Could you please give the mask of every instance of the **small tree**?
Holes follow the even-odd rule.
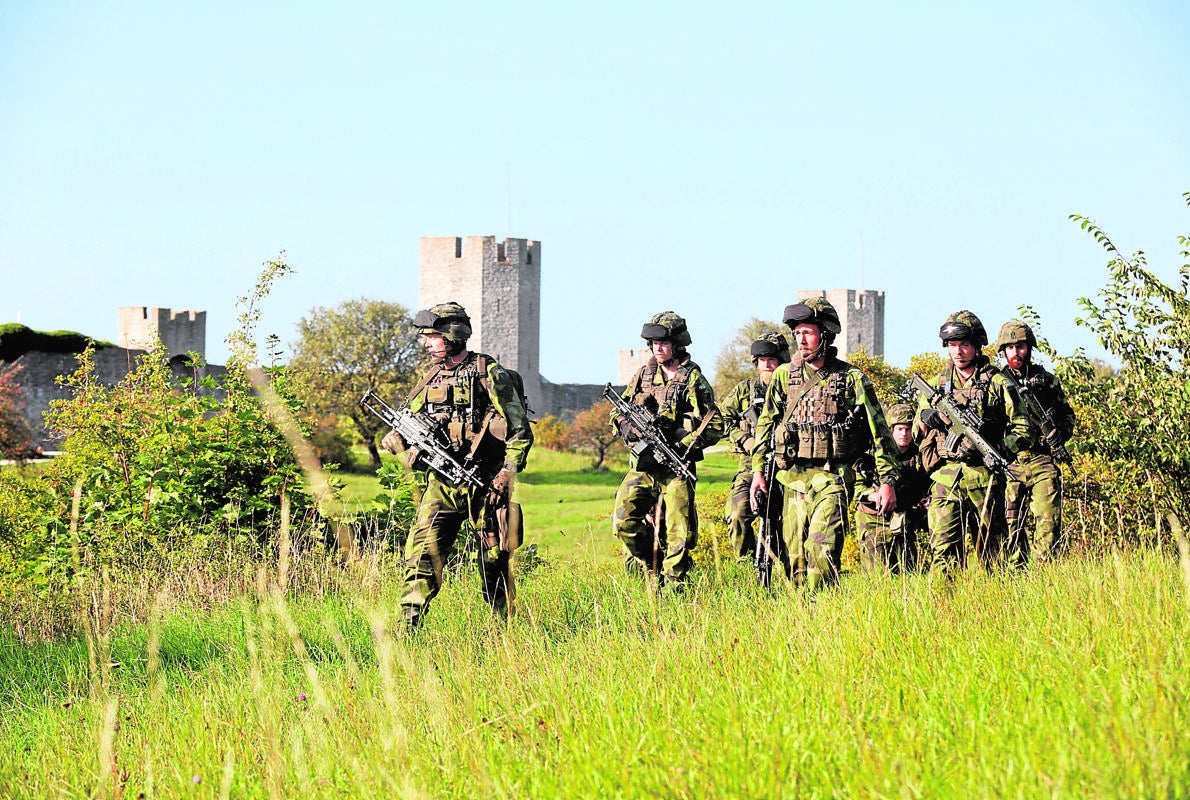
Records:
[[[618,435],[611,430],[609,422],[611,411],[611,403],[605,400],[601,400],[577,414],[569,427],[566,442],[572,450],[591,454],[594,458],[591,469],[600,469],[608,455],[624,447]]]
[[[298,322],[298,341],[293,344],[294,354],[290,365],[297,380],[299,396],[309,411],[319,416],[337,414],[349,417],[364,440],[373,468],[381,465],[377,439],[386,432],[382,423],[360,407],[358,401],[369,388],[374,389],[388,402],[401,397],[413,386],[414,377],[424,361],[408,310],[396,303],[360,298],[346,301],[333,309],[317,307]]]
[[[1190,236],[1177,236],[1181,260],[1178,286],[1167,285],[1148,269],[1146,256],[1141,250],[1126,258],[1098,225],[1085,216],[1070,216],[1110,254],[1108,283],[1093,300],[1083,297],[1078,301],[1086,314],[1075,323],[1095,333],[1102,347],[1122,361],[1122,368],[1113,376],[1105,377],[1102,367],[1080,350],[1068,358],[1059,358],[1047,347],[1043,352],[1050,356],[1079,414],[1078,449],[1108,460],[1123,475],[1145,475],[1155,488],[1153,493],[1159,508],[1190,519],[1190,455],[1185,428],[1190,411]],[[1021,313],[1033,322],[1037,316],[1026,306]],[[1183,196],[1190,206],[1190,191]]]
[[[565,421],[553,415],[547,415],[533,424],[535,445],[557,451],[566,450],[569,427]]]
[[[752,342],[769,332],[780,332],[790,340],[789,330],[785,326],[753,317],[739,329],[735,337],[721,349],[715,360],[713,388],[717,397],[724,397],[741,381],[754,375],[755,371],[751,358],[750,350]]]

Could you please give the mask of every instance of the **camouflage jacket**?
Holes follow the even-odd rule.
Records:
[[[679,366],[678,373],[673,380],[667,380],[661,366],[653,359],[639,369],[627,385],[622,396],[628,402],[649,406],[662,420],[662,428],[668,440],[682,453],[690,451],[692,461],[701,460],[703,448],[717,443],[723,436],[724,430],[722,414],[715,402],[713,390],[696,363],[686,356]],[[610,420],[612,431],[619,431],[619,414],[613,409]],[[630,456],[630,469],[636,470],[639,465],[639,458],[634,454]]]
[[[894,442],[881,405],[869,380],[861,370],[830,355],[821,371],[842,371],[844,381],[843,406],[859,415],[856,424],[866,427],[870,440],[870,451],[875,461],[875,469],[880,482],[892,484],[899,478],[899,469],[896,457],[897,448]],[[780,365],[773,375],[757,425],[756,444],[752,452],[752,470],[762,471],[766,455],[773,449],[773,433],[785,418],[791,370],[800,370],[803,385],[815,380],[819,371],[796,359],[792,363]],[[855,459],[850,459],[850,463],[828,465],[832,472],[850,471]],[[795,464],[791,469],[796,470],[799,465]]]
[[[476,452],[481,461],[491,465],[506,463],[515,464],[518,471],[524,469],[533,440],[533,435],[524,406],[507,372],[489,355],[471,352],[458,366],[448,369],[438,365],[431,366],[428,378],[408,404],[411,412],[430,416],[445,426],[456,454],[465,456],[471,449],[476,437],[484,437]]]
[[[977,359],[975,372],[966,380],[950,364],[929,383],[934,386],[946,386],[957,405],[971,408],[984,421],[980,433],[1007,455],[1012,456],[1031,445],[1028,421],[1023,412],[1020,401],[1011,390],[1007,379],[981,354]],[[936,447],[938,455],[945,462],[961,462],[969,466],[982,468],[983,461],[977,450],[963,439],[959,443],[955,452],[949,452],[943,445],[945,434],[932,429],[923,443],[923,448]],[[919,399],[919,413],[930,407],[925,397]]]
[[[740,457],[739,469],[751,469],[751,449],[754,444],[756,426],[766,393],[767,387],[758,375],[738,383],[720,404],[726,436],[732,447],[732,452]]]
[[[1060,382],[1054,375],[1041,366],[1029,363],[1020,372],[1005,366],[1001,370],[1018,396],[1020,392],[1015,390],[1017,385],[1022,386],[1032,393],[1042,408],[1049,412],[1059,434],[1059,443],[1065,443],[1073,433],[1076,421],[1074,412],[1068,401]],[[1041,452],[1049,452],[1050,446],[1042,434],[1043,421],[1035,409],[1022,398],[1021,407],[1028,422],[1032,449]]]

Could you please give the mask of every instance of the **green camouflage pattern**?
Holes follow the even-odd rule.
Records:
[[[1002,352],[1008,344],[1025,343],[1032,347],[1036,347],[1036,338],[1030,326],[1020,320],[1012,319],[1002,325],[996,343],[996,352]]]
[[[1042,561],[1059,558],[1066,550],[1066,541],[1062,529],[1063,483],[1060,469],[1051,456],[1045,453],[1021,453],[1006,484],[1005,498],[1006,520],[1008,532],[1007,554],[1013,564],[1024,567],[1033,556]],[[1036,526],[1031,536],[1027,529],[1026,522],[1031,513]]]
[[[403,587],[399,602],[405,619],[416,620],[424,616],[431,601],[440,591],[443,571],[463,524],[469,520],[478,520],[479,530],[495,531],[495,521],[487,508],[486,495],[470,487],[452,487],[441,482],[434,473],[430,473],[427,486],[419,502],[417,514],[405,544],[404,555]],[[506,609],[509,591],[509,553],[480,544],[479,551],[479,571],[483,596],[494,612],[501,613]]]
[[[945,459],[931,474],[932,482],[928,512],[932,571],[949,574],[966,566],[968,541],[983,565],[990,568],[1001,558],[1007,533],[1004,503],[1005,479],[981,464]],[[967,389],[978,381],[988,381],[980,407],[973,409],[984,421],[985,431],[1000,431],[1001,435],[992,437],[992,442],[1011,456],[1030,443],[1028,422],[1005,377],[992,367],[985,357],[978,356],[975,374],[965,381],[957,370],[951,371],[955,389]],[[925,398],[919,398],[919,410],[929,408]],[[929,383],[936,387],[943,376],[936,376]]]
[[[927,530],[926,497],[930,483],[929,476],[925,472],[917,445],[911,442],[906,451],[898,455],[901,476],[894,485],[898,509],[887,516],[878,514],[874,502],[879,485],[867,464],[856,470],[856,501],[854,521],[862,568],[869,573],[899,574],[916,571],[919,565],[919,540],[925,537]],[[905,404],[889,408],[889,416],[912,414],[911,408]]]
[[[652,464],[643,469],[639,459],[634,453],[630,457],[629,468],[617,492],[612,518],[613,533],[623,544],[630,559],[650,574],[657,567],[662,578],[674,583],[683,581],[693,562],[690,553],[697,542],[698,525],[694,486],[663,468]],[[691,449],[699,455],[703,448],[717,443],[723,436],[723,420],[714,398],[713,390],[698,366],[687,357],[681,364],[690,369],[684,391],[676,395],[674,402],[659,409],[660,416],[669,422],[670,440],[681,454]],[[650,373],[646,364],[639,373],[641,386],[663,387],[670,385],[660,364]],[[655,548],[653,525],[647,518],[653,514],[659,497],[664,507],[659,549]],[[632,391],[637,382],[635,377],[626,388],[623,396],[626,401],[633,402]],[[618,431],[618,414],[613,410],[610,421],[613,430]],[[709,416],[707,424],[696,438],[697,429],[703,419]]]
[[[735,553],[742,557],[754,553],[756,544],[755,529],[756,514],[751,509],[749,493],[752,477],[750,452],[755,440],[744,417],[752,406],[753,397],[758,393],[763,397],[764,388],[759,375],[739,382],[720,404],[723,421],[732,450],[738,457],[737,471],[725,504],[724,519]]]
[[[676,584],[684,581],[693,564],[691,552],[697,543],[697,517],[694,486],[669,472],[654,473],[630,470],[625,476],[617,492],[612,518],[613,531],[623,544],[632,566],[638,567],[646,574],[657,574],[665,582]],[[653,517],[657,510],[659,499],[662,507],[662,523],[656,536]]]
[[[832,583],[837,579],[843,542],[849,526],[848,504],[855,477],[851,464],[815,465],[798,464],[796,458],[791,468],[777,471],[776,478],[784,489],[783,537],[790,557],[795,583],[804,582],[811,589]],[[874,468],[880,482],[895,482],[900,476],[896,446],[871,383],[861,370],[843,362],[845,369],[845,404],[847,408],[863,407],[871,435]],[[815,371],[811,365],[795,362],[779,366],[773,375],[757,425],[756,444],[752,452],[752,471],[762,470],[765,458],[771,448],[773,430],[784,418],[788,392],[790,369],[801,369],[807,381]]]
[[[497,412],[506,420],[508,433],[505,442],[503,460],[517,465],[518,472],[525,468],[533,440],[533,436],[526,410],[507,371],[489,356],[483,356],[489,361],[486,373],[488,399]],[[460,402],[467,405],[472,386],[469,380],[457,380],[452,390],[461,398]],[[424,387],[409,403],[410,410],[416,414],[425,408],[428,387]],[[467,366],[475,364],[482,354],[472,352],[455,370],[456,374],[465,372]]]

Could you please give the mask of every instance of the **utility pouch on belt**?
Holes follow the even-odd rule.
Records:
[[[495,510],[496,519],[499,536],[499,548],[505,552],[512,552],[519,548],[523,540],[523,518],[520,504],[510,501]]]
[[[464,440],[464,430],[465,426],[462,420],[452,419],[448,424],[448,432],[452,448],[457,450],[462,448]]]

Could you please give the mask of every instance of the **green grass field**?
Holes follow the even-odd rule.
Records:
[[[256,592],[201,608],[164,596],[145,625],[114,620],[87,636],[32,647],[0,633],[0,797],[451,797],[804,797],[979,798],[1190,797],[1190,618],[1190,561],[1155,549],[1109,552],[1002,576],[969,571],[950,584],[919,576],[888,580],[849,572],[838,587],[809,599],[782,582],[771,595],[758,590],[748,570],[728,558],[704,563],[685,593],[655,595],[619,569],[606,515],[620,475],[583,473],[577,462],[548,454],[537,462],[543,481],[522,480],[521,499],[550,558],[518,573],[518,613],[505,624],[490,618],[471,572],[450,577],[423,631],[413,637],[391,631],[396,590],[390,562],[372,561],[336,568],[323,593],[285,598],[275,587],[275,571],[259,573]],[[733,469],[724,455],[701,471],[708,490],[721,489]]]

